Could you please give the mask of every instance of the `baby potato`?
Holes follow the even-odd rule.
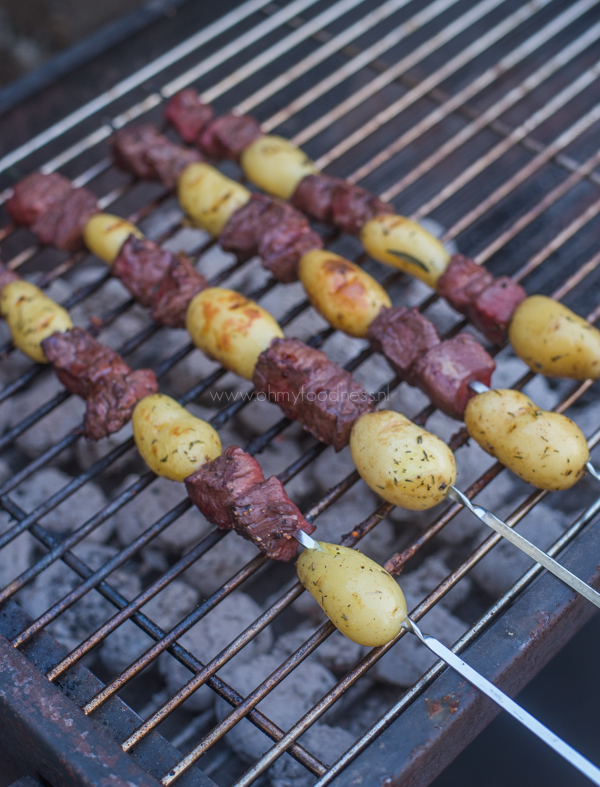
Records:
[[[297,562],[298,577],[303,586],[312,595],[335,626],[352,641],[371,647],[386,644],[398,634],[407,615],[406,601],[399,586],[392,576],[378,564],[353,549],[318,541],[323,551],[308,548],[302,552]]]
[[[18,280],[3,287],[0,296],[0,313],[6,320],[15,346],[22,350],[26,355],[35,361],[42,363],[48,363],[40,343],[52,334],[65,332],[74,326],[67,311],[48,297],[37,287],[29,282]]]
[[[270,344],[274,338],[283,338],[283,332],[274,317],[254,302],[247,299],[239,293],[232,290],[212,286],[202,291],[195,296],[189,305],[186,316],[186,327],[197,347],[227,368],[245,378],[251,380],[259,356]]]
[[[207,231],[214,237],[218,237],[231,216],[250,199],[250,192],[242,185],[224,175],[215,168],[205,163],[191,163],[182,173],[178,182],[178,198],[181,206],[197,226]]]
[[[450,261],[450,256],[442,244],[432,235],[415,222],[402,216],[387,214],[377,216],[366,223],[361,230],[360,237],[364,247],[368,254],[378,261],[390,265],[422,280],[434,289],[439,278],[445,271]]]
[[[132,234],[138,238],[142,238],[143,234],[137,227],[130,222],[120,217],[106,213],[98,213],[91,217],[86,224],[83,234],[85,245],[91,252],[110,265],[114,262],[127,238]]]
[[[350,446],[352,458],[359,473],[371,489],[389,502],[409,510],[423,510],[433,507],[445,499],[448,487],[456,482],[456,467],[453,453],[442,440],[413,423],[400,413],[392,411],[376,411],[362,416],[354,425],[350,439]]]
[[[171,397],[158,393],[146,397],[139,401],[133,412],[132,423],[135,443],[143,459],[153,472],[174,481],[182,482],[202,465],[218,457],[222,450],[219,435],[208,423],[194,416]]]
[[[527,298],[519,305],[514,313],[509,326],[509,339],[516,354],[533,370],[548,376],[569,378],[579,380],[600,378],[600,331],[559,302],[542,295],[535,295]]]
[[[311,250],[301,257],[299,265],[299,277],[313,306],[333,327],[355,337],[362,338],[366,337],[370,325],[380,312],[382,306],[391,307],[390,297],[377,281],[355,264],[338,255],[322,250]]]
[[[243,170],[248,179],[260,188],[268,193],[286,200],[292,196],[298,185],[307,175],[317,173],[318,169],[303,151],[287,139],[273,135],[263,135],[247,146],[241,154],[240,161]]]
[[[465,424],[470,435],[483,448],[522,479],[538,488],[557,491],[567,489],[574,485],[584,472],[589,453],[585,437],[575,423],[564,415],[538,409],[525,395],[509,390],[496,390],[477,395],[470,400],[465,410]]]

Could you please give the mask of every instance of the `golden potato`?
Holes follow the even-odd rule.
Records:
[[[318,169],[303,151],[287,139],[273,135],[263,135],[253,142],[241,153],[240,162],[243,170],[248,179],[260,188],[268,193],[286,200],[292,196],[298,185],[307,175],[317,173]]]
[[[409,510],[421,510],[433,507],[446,498],[448,487],[456,482],[456,467],[453,453],[442,440],[413,423],[400,413],[392,411],[376,411],[362,416],[354,425],[350,439],[351,456],[359,473],[371,489],[389,502]]]
[[[232,290],[216,287],[211,287],[204,290],[196,295],[189,305],[186,316],[186,327],[197,347],[227,368],[245,378],[251,380],[259,356],[270,344],[273,338],[283,338],[283,332],[274,317],[254,302],[247,299],[239,293]]]
[[[182,482],[202,465],[218,457],[222,450],[219,435],[208,423],[194,416],[176,401],[168,396],[158,393],[146,397],[139,401],[133,412],[132,423],[135,443],[143,459],[153,472],[174,481]]]
[[[378,564],[356,551],[345,547],[319,542],[323,551],[308,548],[302,552],[297,562],[298,577],[305,589],[309,591],[335,626],[352,641],[371,647],[386,644],[398,634],[407,615],[407,607],[402,591],[393,577]]]
[[[90,251],[110,265],[114,262],[127,238],[132,234],[138,238],[142,238],[143,234],[135,225],[123,218],[107,213],[98,213],[91,217],[86,224],[83,234],[85,244]]]
[[[231,216],[250,199],[250,192],[242,185],[224,175],[215,168],[205,163],[191,163],[182,173],[178,182],[178,198],[182,208],[197,226],[205,230],[215,237],[218,237]]]
[[[438,278],[445,272],[450,260],[450,256],[441,243],[432,235],[415,222],[407,218],[395,215],[387,214],[377,216],[366,223],[361,230],[360,237],[367,253],[375,259],[405,272],[422,280],[431,287],[435,289]]]
[[[0,314],[6,319],[14,344],[33,360],[42,363],[48,363],[41,347],[41,342],[52,334],[65,332],[73,327],[69,313],[43,293],[39,288],[28,282],[20,280],[11,283],[2,288],[0,295]]]
[[[580,380],[600,378],[600,331],[559,302],[542,295],[535,295],[527,298],[518,306],[512,317],[509,327],[509,340],[516,354],[535,371],[551,377],[563,377]]]
[[[545,411],[538,408],[523,394],[508,390],[495,390],[475,396],[468,402],[465,413],[465,424],[470,435],[485,450],[525,481],[540,489],[555,490],[567,489],[574,485],[584,472],[589,453],[585,437],[575,423],[564,415]]]
[[[368,328],[379,313],[382,306],[391,307],[390,297],[377,281],[355,264],[340,256],[327,251],[314,249],[304,254],[299,263],[299,277],[313,306],[333,327],[355,337],[363,338],[367,336]]]

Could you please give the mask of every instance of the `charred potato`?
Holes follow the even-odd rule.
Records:
[[[219,236],[230,217],[250,199],[250,192],[242,185],[220,173],[217,169],[205,163],[191,163],[182,173],[178,182],[178,198],[181,206],[197,226],[205,230],[215,237]]]
[[[248,179],[260,188],[268,193],[286,200],[292,196],[298,185],[307,175],[318,173],[317,168],[303,151],[291,142],[281,137],[273,135],[263,135],[250,144],[241,154],[240,162],[243,170]]]
[[[85,245],[91,252],[110,265],[114,262],[127,238],[132,234],[138,238],[142,238],[143,234],[137,227],[130,222],[120,217],[106,213],[98,213],[91,217],[86,224],[83,234]]]
[[[186,327],[197,347],[227,368],[245,378],[251,380],[259,356],[270,344],[273,338],[283,338],[283,332],[274,318],[257,304],[235,291],[216,287],[204,289],[196,295],[188,307],[186,318]]]
[[[312,250],[303,255],[299,264],[299,277],[313,306],[333,327],[355,337],[363,338],[367,336],[369,326],[377,316],[383,306],[391,307],[390,297],[377,281],[355,264],[338,255],[322,250]]]
[[[171,397],[158,393],[146,397],[137,404],[133,412],[132,423],[135,442],[142,457],[153,472],[174,481],[182,482],[202,465],[218,457],[221,453],[221,443],[218,433],[206,422],[194,416]]]

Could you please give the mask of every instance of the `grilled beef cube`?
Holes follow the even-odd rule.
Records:
[[[55,202],[60,202],[72,189],[70,181],[58,173],[43,174],[39,172],[35,172],[26,177],[14,186],[13,194],[6,204],[7,210],[12,220],[17,224],[29,226],[42,216]]]
[[[333,223],[332,206],[334,191],[342,182],[339,178],[320,173],[321,174],[310,174],[301,180],[290,200],[297,209],[317,220],[327,224]]]
[[[49,362],[52,363],[58,378],[68,391],[84,399],[88,397],[96,383],[107,374],[127,375],[131,370],[124,360],[114,351],[100,342],[82,328],[75,327],[65,332],[54,334],[42,341],[42,348]]]
[[[16,273],[7,268],[0,262],[0,295],[3,288],[12,282],[20,280],[21,277]]]
[[[307,431],[324,443],[333,445],[337,452],[348,443],[351,429],[356,419],[364,413],[373,409],[371,398],[349,373],[327,358],[326,354],[295,339],[274,339],[269,348],[260,355],[254,373],[253,379],[257,392],[266,394],[270,400],[278,404],[286,416],[301,423]]]
[[[413,384],[412,368],[417,358],[435,346],[440,344],[440,340],[434,325],[415,308],[409,309],[398,306],[391,308],[383,307],[378,316],[369,327],[368,337],[374,350],[383,354],[399,377]]]
[[[239,116],[228,113],[213,120],[205,127],[196,141],[202,152],[208,156],[218,160],[227,159],[238,161],[243,150],[255,140],[264,135],[257,120],[247,115]]]
[[[214,111],[211,106],[200,101],[197,91],[192,88],[186,88],[173,96],[167,104],[165,111],[165,117],[174,127],[185,142],[189,144],[196,142],[202,130],[214,118]]]
[[[219,244],[224,251],[235,253],[240,261],[245,261],[258,253],[258,246],[262,232],[268,227],[275,216],[275,211],[271,209],[276,205],[276,201],[268,196],[256,193],[251,195],[250,199],[232,215],[225,225],[219,237]]]
[[[252,487],[264,481],[264,475],[257,460],[239,447],[231,445],[216,459],[203,465],[185,480],[187,492],[192,501],[208,521],[226,530],[233,529],[234,524],[231,514],[231,508],[236,498],[245,493]]]
[[[86,400],[86,411],[84,419],[84,435],[89,439],[98,440],[120,430],[131,418],[133,410],[138,402],[145,397],[157,392],[158,386],[155,374],[151,369],[141,369],[124,374],[115,371],[101,377],[93,387]]]
[[[59,199],[54,202],[31,224],[31,230],[43,244],[51,245],[63,250],[72,252],[84,248],[83,231],[88,220],[92,216],[100,211],[95,197],[89,190],[82,188],[72,188]]]
[[[479,294],[493,283],[494,279],[493,275],[483,267],[471,259],[456,253],[452,257],[447,269],[438,280],[436,288],[439,295],[447,300],[452,307],[462,314],[467,314],[469,306]]]
[[[237,497],[231,507],[231,515],[236,532],[254,544],[271,559],[287,562],[295,558],[297,551],[296,534],[300,529],[311,535],[316,528],[306,521],[299,510],[289,499],[281,482],[275,475],[266,480],[256,484]]]
[[[332,222],[346,233],[357,234],[367,221],[381,214],[395,214],[395,209],[391,204],[383,202],[377,196],[362,188],[344,181],[340,181],[333,192],[332,207]]]
[[[412,372],[415,383],[431,400],[436,407],[451,417],[462,420],[467,402],[475,394],[469,386],[469,382],[478,381],[489,387],[495,364],[493,359],[475,339],[468,334],[459,334],[458,336],[440,343],[430,349],[416,360]]]
[[[111,267],[111,273],[122,281],[137,302],[146,307],[154,305],[157,293],[163,278],[170,266],[176,258],[172,252],[162,249],[157,243],[145,238],[140,239],[131,234],[121,248],[117,257]]]
[[[187,309],[191,301],[196,294],[208,286],[205,277],[194,269],[189,260],[181,255],[173,258],[158,287],[153,298],[152,318],[156,322],[176,328],[184,328]]]
[[[198,151],[178,145],[159,133],[155,126],[149,123],[127,127],[117,131],[112,138],[113,156],[119,167],[143,179],[159,180],[169,190],[174,190],[181,172],[190,164],[203,159]]]
[[[467,313],[470,320],[492,343],[501,344],[506,341],[508,327],[513,314],[517,307],[527,296],[526,290],[508,277],[500,277],[476,297],[469,307]]]

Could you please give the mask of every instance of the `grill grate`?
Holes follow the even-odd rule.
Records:
[[[360,341],[345,341],[316,319],[297,288],[280,286],[253,263],[231,264],[201,232],[187,229],[172,197],[153,185],[133,183],[111,166],[105,142],[113,130],[138,117],[160,120],[162,101],[192,83],[221,110],[253,111],[265,127],[291,137],[329,171],[374,189],[406,215],[439,221],[445,242],[454,242],[497,274],[510,274],[531,292],[551,293],[594,322],[600,315],[597,288],[600,258],[595,246],[600,214],[597,83],[599,72],[593,48],[600,34],[600,6],[594,1],[438,0],[429,4],[399,0],[377,4],[364,0],[299,0],[278,6],[259,0],[248,1],[0,160],[0,171],[59,170],[101,195],[100,204],[143,224],[149,236],[197,255],[202,271],[270,305],[282,325],[342,360],[371,389],[380,386],[394,406],[445,437],[457,454],[469,497],[495,492],[502,466],[470,459],[478,450],[422,397],[391,379]],[[144,721],[118,742],[133,753],[156,728],[189,752],[168,771],[150,770],[165,786],[174,783],[195,763],[222,783],[251,784],[286,750],[324,785],[350,777],[349,765],[394,721],[392,728],[444,671],[441,663],[429,668],[406,692],[370,688],[367,672],[396,642],[363,655],[290,730],[283,730],[255,706],[332,634],[333,626],[324,622],[245,698],[220,676],[221,669],[264,631],[291,629],[300,592],[291,569],[270,564],[260,555],[230,570],[177,625],[160,626],[144,607],[193,566],[202,566],[225,537],[229,545],[236,536],[208,530],[200,541],[161,560],[156,543],[181,522],[191,503],[183,499],[115,551],[98,568],[81,558],[81,544],[127,514],[127,506],[149,495],[158,482],[136,459],[132,438],[120,435],[90,459],[72,423],[36,452],[23,441],[76,402],[63,391],[46,396],[47,371],[22,362],[7,341],[1,348],[5,381],[0,404],[21,414],[8,420],[0,448],[17,471],[0,483],[0,506],[13,520],[0,535],[0,558],[30,533],[37,541],[30,565],[0,592],[0,602],[26,599],[33,585],[61,561],[83,580],[9,636],[13,646],[28,648],[39,634],[92,597],[104,598],[115,609],[43,671],[66,692],[74,669],[83,662],[96,670],[105,683],[79,703],[92,718],[117,694],[133,705]],[[150,359],[164,390],[197,407],[225,437],[236,436],[289,486],[310,519],[344,520],[343,545],[352,546],[383,529],[387,517],[403,525],[385,544],[389,569],[411,571],[439,548],[439,538],[456,526],[459,505],[409,519],[371,498],[344,453],[336,460],[313,440],[248,396],[226,400],[241,391],[223,370],[197,360],[198,352],[179,335],[149,323],[129,298],[115,296],[108,276],[83,254],[63,255],[32,245],[30,237],[5,222],[0,237],[8,266],[36,276],[45,288],[71,284],[63,303],[84,315],[89,327],[141,366]],[[354,745],[332,768],[299,737],[347,694],[358,697],[362,691],[379,692],[388,708],[378,721],[364,719]],[[264,612],[206,664],[179,642],[180,637],[239,588],[263,601]],[[418,621],[462,581],[502,539],[473,533],[461,541],[443,540],[443,552],[454,569],[415,606],[411,616]],[[479,593],[464,612],[464,633],[453,649],[462,653],[514,604],[542,571],[535,566],[497,598]],[[552,505],[562,507],[566,529],[547,550],[556,557],[593,522],[600,508],[596,487],[586,478],[573,496],[553,494]],[[593,448],[600,438],[589,382],[543,387],[549,405],[584,422]],[[108,637],[130,620],[155,643],[122,671],[104,667],[95,656]],[[249,770],[227,757],[222,737],[244,717],[278,743]],[[427,309],[447,335],[465,326],[423,287],[394,274],[383,280],[395,302]],[[179,692],[161,692],[149,704],[139,699],[151,689],[157,657],[166,651],[193,674]],[[66,534],[45,523],[60,505],[97,486],[111,498],[92,512],[85,508]],[[500,504],[511,527],[525,519],[548,494],[515,483]],[[204,682],[234,708],[216,723],[209,713],[191,719],[181,705]],[[48,465],[66,470],[71,480],[25,506],[17,502]],[[517,388],[539,384],[539,379],[517,367],[506,348],[497,355],[499,374]],[[331,235],[328,246],[361,262],[382,281],[382,271],[360,254],[354,241]],[[522,672],[522,681],[536,672],[561,639],[558,622],[554,636],[541,642],[537,664]],[[126,594],[116,578],[125,567],[144,584]],[[443,743],[432,738],[423,750],[444,767]],[[203,370],[184,391],[185,365]],[[332,467],[325,490],[317,479],[326,459]],[[33,391],[36,407],[25,413],[18,402]],[[423,767],[418,784],[428,784],[438,771]],[[559,590],[550,583],[547,598],[551,609]],[[372,536],[364,548],[378,550]],[[137,478],[120,483],[130,470]]]

